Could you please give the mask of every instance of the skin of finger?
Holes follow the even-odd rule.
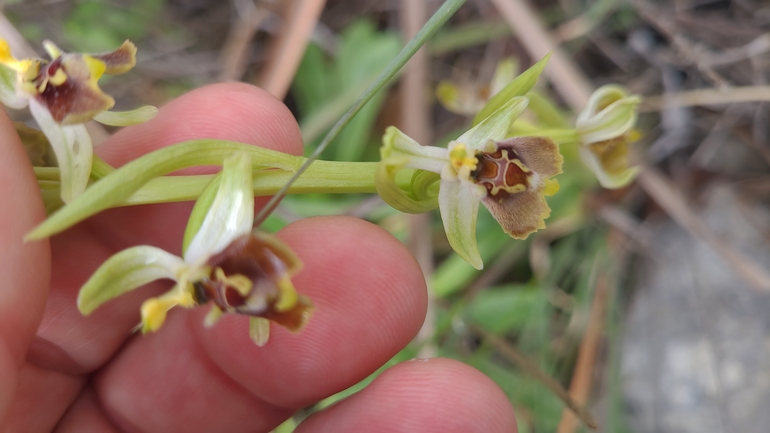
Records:
[[[451,433],[517,433],[517,426],[512,407],[504,393],[491,379],[469,366],[454,360],[435,358],[413,360],[398,365],[386,371],[363,390],[328,408],[312,415],[298,426],[294,433],[347,432],[394,433],[398,432]]]
[[[182,234],[192,206],[191,202],[171,204],[142,206],[109,210],[53,238],[54,262],[53,282],[48,304],[38,336],[58,347],[85,371],[93,370],[112,356],[138,321],[138,311],[142,301],[164,284],[132,296],[127,294],[84,318],[79,312],[75,302],[79,288],[104,260],[118,251],[131,246],[142,244],[154,245],[176,254],[180,254]],[[162,107],[158,117],[144,124],[124,129],[96,149],[111,164],[120,165],[144,153],[181,141],[194,138],[217,138],[241,141],[297,154],[302,151],[301,136],[297,125],[287,108],[279,101],[256,87],[236,83],[214,85],[195,90]]]
[[[108,211],[52,239],[54,255],[53,283],[40,329],[28,357],[29,363],[42,368],[57,371],[62,375],[81,374],[98,368],[122,345],[139,318],[139,307],[144,299],[168,287],[167,283],[155,284],[124,296],[107,304],[88,317],[83,317],[76,308],[76,298],[79,288],[99,265],[115,252],[136,244],[153,244],[179,253],[182,233],[192,204],[180,203]],[[104,152],[110,164],[120,165],[142,153],[182,140],[205,137],[238,140],[296,153],[301,152],[301,136],[292,115],[281,102],[255,87],[239,84],[209,86],[196,90],[163,107],[159,116],[148,123],[125,129],[97,149],[97,153]],[[16,417],[33,416],[42,409],[55,411],[66,408],[72,400],[62,399],[56,407],[27,406],[25,412],[17,412]],[[80,383],[71,385],[73,390],[82,387]]]
[[[212,328],[203,328],[202,321],[207,309],[175,310],[158,333],[133,340],[96,378],[95,387],[101,405],[120,427],[131,426],[139,430],[182,431],[204,425],[211,409],[209,402],[216,402],[216,414],[229,422],[230,431],[239,431],[238,426],[258,425],[244,413],[226,410],[235,400],[246,401],[237,393],[223,388],[223,384],[236,383],[255,400],[261,401],[262,411],[257,405],[250,410],[260,413],[276,411],[282,415],[270,425],[261,424],[264,432],[282,420],[296,408],[328,396],[361,380],[399,351],[417,332],[424,317],[427,301],[424,281],[418,266],[400,243],[378,227],[366,222],[346,217],[324,217],[298,221],[278,234],[304,261],[304,270],[293,279],[298,291],[311,297],[317,308],[306,328],[296,335],[272,325],[270,341],[263,347],[258,347],[248,338],[247,317],[227,316]],[[160,410],[153,402],[177,402],[171,408]],[[189,381],[196,385],[197,395],[187,399]]]
[[[59,402],[64,401],[71,401],[76,397],[82,385],[81,377],[66,375],[53,371],[41,369],[27,363],[22,369],[19,376],[19,385],[9,412],[9,420],[4,433],[22,433],[51,432],[66,409]],[[47,408],[42,411],[32,411],[31,408]]]
[[[407,249],[387,232],[370,223],[350,217],[320,217],[299,221],[282,230],[279,235],[303,260],[305,267],[293,280],[299,292],[310,297],[317,308],[307,327],[295,335],[277,326],[272,326],[270,341],[263,349],[249,344],[245,320],[224,320],[212,329],[206,329],[199,318],[193,319],[191,324],[207,353],[221,369],[263,400],[279,406],[300,408],[353,385],[378,368],[405,346],[417,333],[424,319],[427,306],[427,291],[421,270]]]
[[[188,311],[172,310],[163,328],[158,332],[134,338],[95,378],[94,385],[100,404],[109,418],[120,430],[128,432],[243,432],[268,431],[290,415],[292,411],[265,404],[220,370],[205,354],[193,334],[189,331],[186,317]]]
[[[4,111],[0,116],[0,134],[3,155],[0,159],[0,195],[3,199],[4,210],[0,213],[0,261],[3,265],[3,283],[0,288],[0,373],[0,430],[5,424],[6,416],[15,392],[18,376],[28,347],[40,322],[47,293],[50,271],[50,254],[48,241],[43,241],[24,243],[23,236],[45,217],[38,186],[30,163],[12,124]]]
[[[92,389],[88,387],[80,394],[76,400],[61,419],[53,431],[55,433],[118,433],[117,429],[107,417],[103,413],[94,394]]]

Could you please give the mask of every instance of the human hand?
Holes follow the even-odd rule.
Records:
[[[151,244],[178,255],[191,202],[109,210],[47,241],[22,243],[23,235],[45,218],[36,181],[13,127],[6,115],[0,115],[3,156],[0,160],[0,194],[5,204],[0,216],[0,260],[4,270],[0,298],[0,425],[7,432],[106,432],[129,431],[190,432],[267,432],[297,410],[357,383],[388,360],[415,337],[426,310],[426,289],[420,269],[404,247],[390,235],[373,224],[347,217],[313,218],[296,222],[278,234],[304,262],[304,270],[293,279],[298,291],[311,297],[317,308],[307,327],[296,335],[274,326],[267,346],[259,348],[249,340],[247,318],[227,315],[211,329],[202,326],[207,307],[190,310],[173,309],[160,332],[142,336],[129,333],[138,322],[141,302],[166,290],[169,284],[154,283],[107,303],[85,318],[76,309],[77,291],[98,266],[114,253],[133,245]],[[306,419],[296,432],[516,432],[515,418],[505,395],[490,379],[460,362],[442,359],[405,362],[387,371],[361,392]],[[193,138],[217,138],[234,140],[295,154],[303,152],[298,126],[285,106],[261,90],[242,84],[221,84],[198,89],[168,104],[154,120],[122,130],[95,151],[112,165],[120,165],[157,148]]]

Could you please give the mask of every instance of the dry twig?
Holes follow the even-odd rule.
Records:
[[[585,75],[566,55],[558,46],[525,0],[491,0],[517,36],[519,41],[535,59],[541,58],[549,52],[553,52],[549,64],[545,72],[553,83],[556,90],[573,110],[578,111],[584,107],[593,89],[591,82]]]
[[[278,37],[274,41],[271,50],[271,59],[259,79],[259,86],[278,98],[283,99],[287,93],[306,48],[314,27],[325,5],[325,0],[294,0],[288,7],[282,27]]]
[[[673,185],[654,169],[646,166],[638,176],[638,182],[645,190],[675,221],[694,237],[706,243],[726,261],[733,271],[751,287],[762,292],[770,291],[770,274],[747,256],[712,231],[696,214],[687,204],[685,197],[675,189]]]
[[[492,334],[475,324],[467,324],[472,332],[480,336],[491,345],[506,358],[545,386],[560,398],[568,408],[572,411],[588,426],[595,429],[597,425],[591,414],[587,410],[587,409],[573,399],[560,383],[543,371],[531,360],[519,352],[504,340]]]
[[[579,348],[577,361],[570,386],[570,395],[577,404],[584,405],[587,401],[591,388],[592,383],[597,351],[600,343],[606,307],[609,297],[607,277],[601,274],[598,278],[590,313],[589,321]],[[572,411],[565,409],[557,429],[557,433],[573,433],[577,426],[577,419]]]

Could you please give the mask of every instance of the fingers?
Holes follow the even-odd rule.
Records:
[[[139,304],[153,294],[152,289],[138,290],[105,305],[86,318],[75,308],[78,289],[111,254],[133,245],[148,244],[157,246],[178,254],[181,248],[181,240],[192,203],[175,204],[143,206],[110,210],[52,239],[54,258],[52,287],[47,309],[38,335],[42,341],[35,346],[46,350],[35,350],[31,360],[37,364],[70,372],[82,373],[95,369],[112,356],[139,320]],[[126,128],[96,149],[111,164],[119,165],[146,152],[184,140],[204,137],[236,140],[295,153],[302,151],[301,139],[298,128],[291,114],[281,102],[257,88],[241,84],[222,84],[198,89],[162,107],[158,117],[144,124]],[[155,291],[166,286],[155,283]]]
[[[138,430],[183,431],[204,430],[213,412],[227,427],[226,431],[265,431],[278,423],[296,408],[316,401],[360,381],[399,351],[419,330],[426,310],[426,289],[420,269],[404,247],[385,231],[369,223],[344,216],[304,220],[293,224],[279,234],[304,262],[304,270],[293,279],[299,292],[308,295],[317,307],[306,329],[295,335],[273,325],[269,343],[260,349],[248,338],[247,317],[227,316],[209,330],[201,325],[207,308],[190,311],[176,311],[158,333],[134,339],[101,373],[96,382],[96,391],[102,405],[111,416]]]
[[[52,239],[53,264],[51,288],[42,322],[27,357],[27,362],[38,368],[37,374],[27,375],[20,386],[24,395],[31,395],[30,401],[41,402],[46,386],[38,386],[46,380],[51,387],[66,381],[67,392],[75,392],[82,387],[83,377],[67,382],[74,375],[81,375],[94,370],[110,359],[130,334],[130,329],[139,322],[139,306],[144,299],[164,288],[164,283],[157,283],[123,296],[98,309],[91,316],[83,317],[75,306],[78,289],[106,259],[117,251],[136,244],[151,244],[179,253],[182,235],[192,204],[147,206],[109,211],[95,217]],[[140,154],[182,140],[205,137],[237,140],[295,152],[301,151],[301,139],[296,122],[283,104],[261,90],[241,84],[211,86],[194,91],[162,107],[158,117],[145,124],[127,128],[95,150],[113,164],[119,165]],[[16,420],[38,416],[41,411],[63,411],[73,400],[63,397],[45,405],[29,405],[14,414]],[[35,219],[29,216],[14,215],[13,221],[31,224]],[[3,376],[3,348],[0,344],[0,383],[8,383]],[[38,321],[39,312],[20,310],[17,314],[26,314]],[[35,271],[33,267],[12,265],[13,269]],[[31,300],[38,296],[30,290],[23,293]],[[46,370],[58,372],[59,377],[43,374]],[[47,276],[45,269],[35,275],[40,278]],[[25,200],[38,194],[34,191],[26,194]],[[44,294],[38,299],[43,305]],[[13,319],[19,324],[25,320]]]
[[[386,371],[362,391],[331,407],[316,413],[300,424],[295,433],[338,432],[364,432],[379,433],[383,432],[492,433],[516,433],[517,427],[512,408],[506,396],[495,383],[478,371],[460,362],[446,359],[419,359],[400,364]]]
[[[49,246],[47,241],[24,243],[23,236],[45,217],[36,180],[28,159],[11,122],[3,111],[0,115],[0,146],[2,153],[0,160],[0,195],[3,201],[3,210],[0,214],[0,258],[3,279],[0,287],[0,363],[0,430],[4,426],[6,414],[14,394],[19,372],[27,349],[38,326],[45,302],[49,277]]]

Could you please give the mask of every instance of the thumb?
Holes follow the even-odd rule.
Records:
[[[0,430],[4,430],[7,413],[13,399],[20,369],[24,361],[25,355],[40,322],[45,305],[48,290],[50,271],[50,259],[49,244],[47,240],[24,243],[23,236],[45,218],[44,210],[34,172],[13,125],[7,115],[0,109],[0,207],[0,269],[0,300],[0,385]]]

